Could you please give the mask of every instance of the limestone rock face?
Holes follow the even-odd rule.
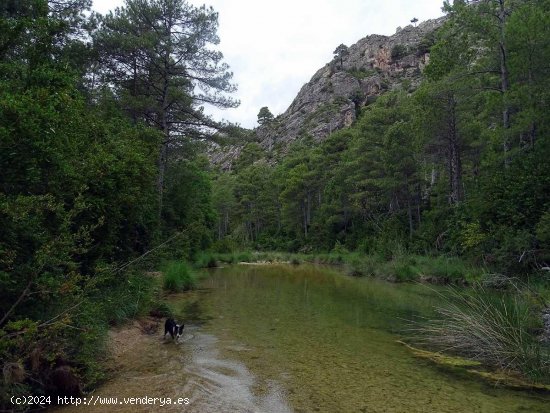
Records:
[[[429,61],[429,54],[423,45],[430,34],[443,24],[445,17],[426,21],[415,27],[411,25],[399,29],[393,36],[373,35],[367,36],[348,48],[348,54],[341,59],[336,58],[317,71],[308,83],[303,86],[288,109],[268,124],[258,127],[255,131],[257,139],[261,146],[270,151],[275,149],[284,151],[288,144],[301,137],[309,136],[317,141],[321,141],[334,131],[350,126],[353,122],[360,108],[372,102],[386,91],[400,89],[411,91],[418,86],[422,78],[422,71]],[[217,156],[218,164],[228,167],[231,158],[237,156],[240,151],[236,148],[230,148],[224,156]]]

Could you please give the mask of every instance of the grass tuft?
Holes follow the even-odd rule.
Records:
[[[466,293],[453,289],[443,295],[444,304],[437,309],[437,317],[427,321],[416,328],[416,338],[420,343],[443,351],[462,355],[471,359],[479,361],[488,366],[496,367],[504,371],[519,372],[536,381],[550,381],[550,349],[538,340],[534,333],[540,327],[538,318],[533,312],[532,306],[519,294],[509,295],[496,295],[489,292],[479,285]]]
[[[163,283],[164,289],[173,292],[179,292],[188,290],[194,288],[197,282],[197,278],[188,264],[182,261],[169,261],[163,273]]]
[[[195,259],[193,264],[195,268],[214,268],[218,267],[218,261],[216,258],[216,254],[209,252],[200,252],[195,258]]]

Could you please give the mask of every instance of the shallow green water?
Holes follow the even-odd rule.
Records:
[[[204,280],[199,293],[172,301],[176,311],[192,323],[204,322],[198,331],[216,337],[217,358],[243,364],[252,379],[247,383],[255,397],[269,396],[276,389],[286,408],[296,412],[482,412],[550,412],[550,397],[496,388],[471,378],[450,373],[413,357],[406,348],[396,342],[409,319],[430,314],[438,299],[437,293],[428,287],[417,285],[400,285],[347,277],[331,270],[312,266],[249,266],[239,265],[212,271]]]
[[[118,398],[116,409],[100,403],[86,406],[68,406],[57,410],[64,413],[95,412],[116,412],[261,413],[325,412],[467,413],[550,412],[550,397],[495,388],[471,377],[441,370],[425,361],[414,358],[406,348],[396,342],[410,319],[429,315],[438,300],[438,292],[428,287],[417,285],[400,285],[348,277],[328,269],[311,266],[251,266],[239,265],[213,271],[206,275],[199,290],[170,296],[169,300],[178,320],[186,323],[183,336],[179,342],[164,338],[162,320],[147,319],[157,324],[157,334],[145,334],[138,321],[111,332],[113,377],[87,397]],[[188,398],[190,405],[126,404],[122,398]]]

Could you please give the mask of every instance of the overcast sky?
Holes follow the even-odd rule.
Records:
[[[398,26],[406,26],[414,16],[421,21],[441,16],[442,0],[247,0],[190,0],[189,2],[198,6],[204,4],[213,6],[219,14],[219,36],[221,40],[219,47],[234,74],[234,79],[239,88],[235,97],[241,101],[240,108],[221,111],[210,111],[218,120],[223,118],[250,128],[257,126],[257,113],[262,106],[268,106],[275,116],[285,111],[302,86],[307,83],[316,71],[332,59],[334,50],[341,42],[349,46],[370,34],[392,35]],[[94,9],[102,14],[123,4],[124,0],[94,0]]]

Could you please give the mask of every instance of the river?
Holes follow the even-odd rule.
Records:
[[[170,297],[176,318],[186,320],[185,334],[179,343],[153,336],[127,331],[114,338],[125,350],[118,352],[116,363],[121,371],[89,397],[143,397],[187,398],[189,404],[177,405],[118,405],[116,411],[247,412],[338,412],[459,413],[550,412],[550,396],[495,387],[470,376],[438,368],[426,360],[415,358],[407,348],[396,342],[413,319],[431,315],[440,298],[434,289],[423,285],[394,284],[368,279],[350,278],[330,269],[311,265],[291,266],[287,265],[253,266],[238,265],[209,271],[196,291]],[[92,411],[112,411],[104,406],[88,407]],[[66,412],[83,410],[65,407]]]

